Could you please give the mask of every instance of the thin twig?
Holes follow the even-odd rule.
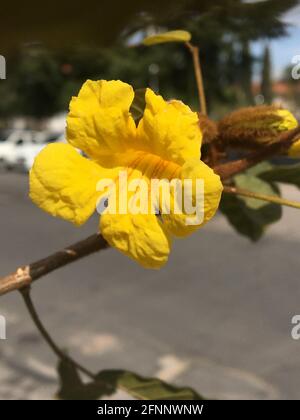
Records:
[[[24,267],[19,268],[13,273],[0,279],[0,296],[14,290],[20,289],[31,284],[32,282],[49,273],[59,268],[100,250],[106,249],[109,245],[99,233],[93,235],[66,248],[28,265]]]
[[[60,360],[65,360],[72,364],[80,371],[85,374],[90,378],[95,379],[96,375],[95,375],[87,369],[74,360],[69,356],[62,351],[57,345],[53,339],[49,334],[41,321],[36,310],[30,295],[30,287],[26,287],[21,289],[20,291],[27,309],[34,323],[42,336],[49,346]]]
[[[263,194],[251,191],[244,189],[237,188],[232,186],[224,186],[223,191],[230,194],[242,196],[256,199],[272,203],[274,203],[290,207],[300,209],[300,202],[291,201],[277,196]]]
[[[202,71],[200,62],[199,53],[199,47],[195,46],[189,42],[185,42],[187,47],[191,53],[193,61],[194,69],[199,99],[200,105],[200,112],[205,115],[207,115],[207,110],[205,93],[204,88]]]

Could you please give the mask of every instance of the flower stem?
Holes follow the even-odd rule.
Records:
[[[272,203],[274,203],[294,208],[300,209],[300,202],[298,202],[287,200],[277,196],[268,195],[262,194],[247,190],[234,187],[230,186],[224,186],[224,192],[227,193],[256,199]]]
[[[199,47],[195,46],[189,42],[185,44],[191,53],[193,60],[194,70],[197,86],[200,105],[200,112],[205,115],[207,115],[207,109],[205,93],[204,88],[202,72],[199,55]]]
[[[21,294],[23,298],[24,302],[33,321],[39,331],[49,346],[57,356],[61,360],[65,360],[73,365],[80,371],[89,377],[95,380],[95,375],[87,369],[78,363],[62,351],[57,345],[53,339],[49,334],[40,319],[34,305],[30,295],[30,287],[27,287],[20,289]]]

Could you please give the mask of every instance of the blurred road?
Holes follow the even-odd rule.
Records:
[[[106,368],[127,368],[144,375],[157,375],[178,384],[192,386],[207,397],[230,398],[300,398],[300,342],[291,338],[291,319],[294,314],[300,314],[300,236],[299,223],[300,213],[292,209],[285,209],[283,220],[269,230],[265,238],[255,245],[236,235],[220,215],[201,231],[187,239],[176,241],[168,266],[159,271],[146,271],[113,249],[105,251],[57,271],[36,282],[33,288],[33,296],[43,321],[58,343],[89,368],[96,371]],[[20,174],[0,174],[1,243],[0,264],[0,276],[9,273],[18,266],[41,258],[94,232],[97,226],[96,216],[84,228],[76,228],[63,221],[52,218],[32,205],[27,196],[27,177]],[[0,340],[0,399],[23,399],[52,398],[57,388],[55,358],[39,336],[26,311],[18,292],[0,298],[0,314],[7,317],[7,340]],[[284,188],[285,196],[300,200],[300,193],[292,188]]]

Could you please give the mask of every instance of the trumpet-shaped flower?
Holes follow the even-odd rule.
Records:
[[[77,97],[72,98],[67,123],[67,136],[68,144],[52,144],[45,147],[36,158],[30,173],[30,196],[34,203],[47,212],[79,225],[83,224],[94,212],[103,194],[97,186],[102,179],[110,179],[115,182],[117,190],[122,190],[119,173],[127,174],[127,181],[142,180],[149,186],[153,179],[171,181],[175,179],[183,180],[202,180],[204,185],[203,216],[197,223],[189,224],[187,212],[177,213],[173,204],[178,200],[174,189],[170,195],[169,213],[163,211],[164,202],[159,194],[154,201],[147,205],[149,212],[133,214],[129,211],[122,212],[119,205],[111,212],[112,204],[109,196],[107,207],[100,217],[100,231],[109,244],[135,260],[147,268],[159,268],[167,261],[173,238],[187,236],[212,218],[218,207],[222,189],[222,185],[218,175],[199,159],[202,137],[197,115],[179,100],[167,102],[148,88],[145,95],[146,107],[142,118],[136,127],[130,109],[134,96],[134,92],[131,86],[120,81],[106,81],[102,80],[85,82]],[[188,189],[194,206],[198,197],[194,185]],[[138,188],[136,183],[136,190],[129,191],[125,207],[134,198]],[[87,158],[78,153],[78,148],[82,151]]]

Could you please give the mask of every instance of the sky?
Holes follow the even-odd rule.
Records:
[[[299,5],[287,13],[283,18],[283,20],[291,25],[288,31],[289,35],[269,42],[271,50],[273,70],[273,78],[279,79],[285,67],[292,64],[292,57],[296,55],[300,55],[300,5]],[[265,41],[261,41],[252,43],[252,51],[254,55],[261,56],[263,50],[265,46]],[[254,78],[258,78],[258,74],[256,74]]]

